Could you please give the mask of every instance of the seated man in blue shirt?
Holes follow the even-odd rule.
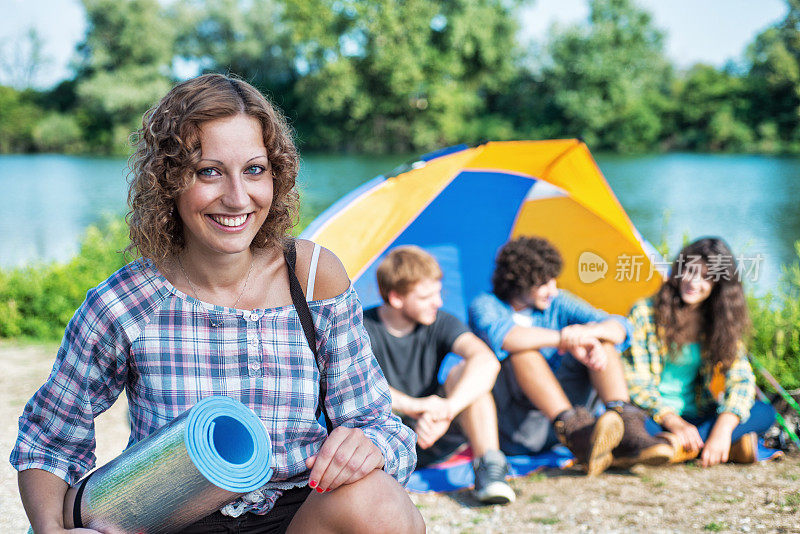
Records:
[[[644,413],[630,403],[618,348],[628,344],[630,326],[624,318],[602,312],[557,287],[555,278],[560,274],[563,262],[559,252],[545,239],[530,237],[521,237],[507,243],[498,253],[493,279],[493,293],[480,294],[469,307],[470,327],[494,350],[501,362],[501,370],[493,391],[498,410],[501,447],[507,454],[528,454],[546,450],[559,441],[568,447],[590,475],[599,474],[611,465],[627,467],[636,463],[655,465],[669,462],[673,450],[664,438],[650,436],[644,428]],[[608,409],[596,420],[587,409],[595,400],[596,394]]]
[[[483,503],[506,504],[515,500],[514,490],[506,483],[507,462],[499,447],[496,410],[491,391],[500,366],[490,348],[474,335],[462,321],[441,309],[442,271],[435,259],[419,247],[404,246],[393,249],[377,268],[377,280],[384,304],[364,311],[364,324],[369,335],[373,351],[389,384],[393,409],[417,434],[418,467],[441,461],[455,453],[466,442],[463,435],[450,427],[455,420],[474,453],[475,497]],[[450,351],[464,358],[449,373],[443,387],[439,384],[437,376],[442,361]]]

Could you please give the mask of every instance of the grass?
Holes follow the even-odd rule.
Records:
[[[538,494],[534,494],[529,497],[527,501],[529,504],[533,504],[540,503],[544,502],[546,498],[546,495]]]
[[[560,522],[559,518],[549,517],[538,517],[530,519],[535,523],[545,525],[554,525]]]
[[[703,527],[703,530],[708,531],[715,532],[719,532],[727,529],[728,527],[726,523],[722,522],[710,522]]]
[[[710,500],[714,502],[719,502],[727,504],[732,504],[737,503],[744,502],[745,498],[744,496],[739,496],[727,494],[715,494],[710,496]]]
[[[540,472],[535,472],[525,477],[527,481],[534,482],[538,482],[543,481],[547,479],[547,477],[544,473]]]
[[[800,473],[794,472],[785,472],[780,474],[780,477],[783,478],[787,479],[791,481],[796,481],[800,480]]]
[[[662,487],[666,485],[665,481],[660,479],[656,479],[646,474],[642,474],[638,476],[639,480],[643,483],[652,485],[654,487]]]
[[[783,504],[784,507],[788,507],[792,509],[792,512],[796,512],[800,507],[800,491],[796,491],[788,494],[785,498]]]

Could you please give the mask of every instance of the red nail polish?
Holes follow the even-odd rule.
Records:
[[[317,492],[322,493],[326,490],[323,489],[318,487],[316,489]]]
[[[311,480],[309,481],[309,485],[311,488],[315,488],[317,486],[317,482],[313,480]]]

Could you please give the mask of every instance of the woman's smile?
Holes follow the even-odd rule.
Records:
[[[227,215],[207,215],[211,222],[221,230],[227,232],[238,232],[244,229],[250,221],[254,212],[235,216]]]

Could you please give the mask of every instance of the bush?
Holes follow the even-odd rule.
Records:
[[[748,301],[753,325],[753,330],[749,345],[751,356],[763,365],[785,389],[800,389],[800,261],[788,266],[784,266],[784,272],[776,295],[771,293],[760,299],[749,297]],[[756,372],[760,387],[766,391],[774,389]],[[800,240],[794,244],[799,261],[800,259]]]
[[[78,153],[85,150],[82,138],[81,128],[75,116],[56,112],[50,112],[37,122],[32,131],[33,142],[37,150],[41,152],[55,152]]]
[[[20,92],[10,87],[0,86],[0,153],[21,152],[30,151],[33,147],[33,129],[43,111],[31,101],[33,93],[29,91],[25,92]]]
[[[60,339],[69,320],[83,301],[88,290],[101,282],[127,262],[121,252],[128,244],[128,228],[122,219],[109,219],[96,226],[90,226],[82,240],[79,253],[67,263],[54,263],[31,267],[0,270],[0,338],[23,337],[47,340]]]

